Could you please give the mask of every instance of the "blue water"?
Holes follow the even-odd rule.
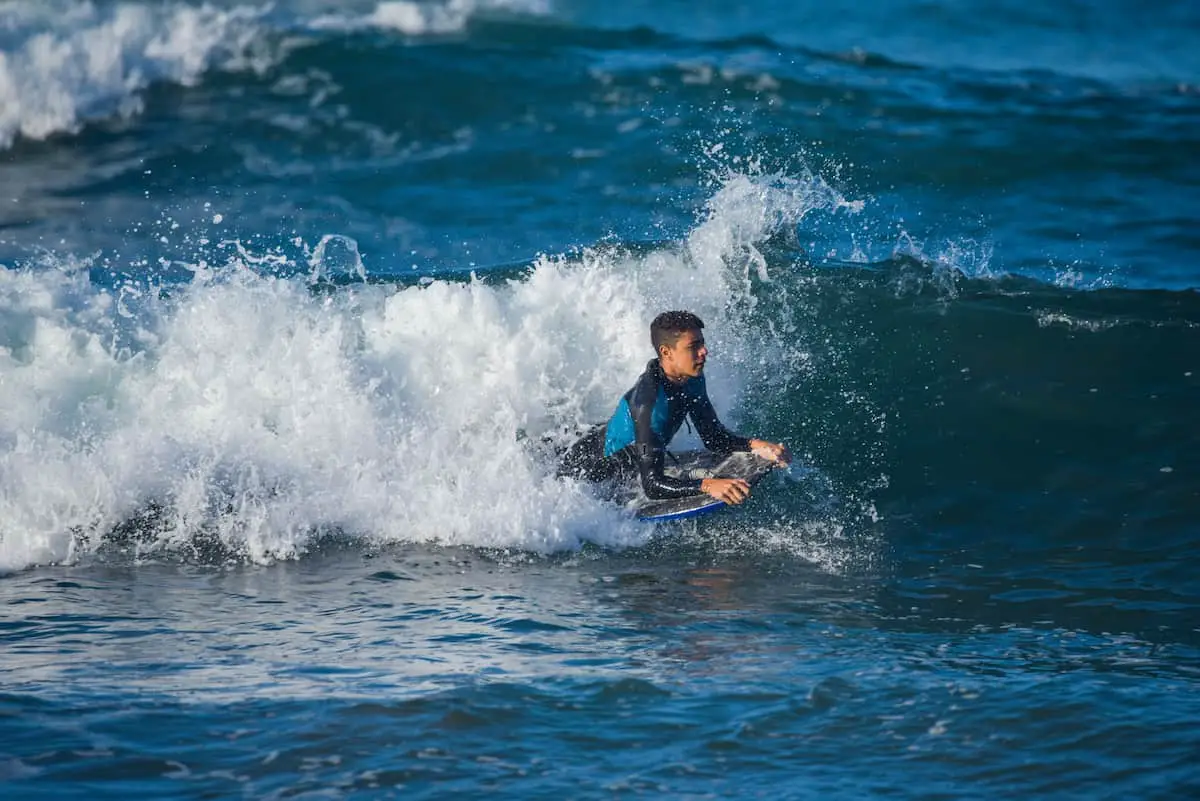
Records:
[[[1193,798],[1200,794],[1200,262],[1200,7],[1190,2],[742,2],[483,0],[264,3],[0,1],[0,793],[6,798],[697,798]],[[639,524],[581,484],[556,479],[544,447],[607,415],[650,356],[646,323],[664,308],[691,308],[707,321],[710,390],[721,416],[740,432],[788,442],[798,462],[758,486],[746,507],[678,524]]]

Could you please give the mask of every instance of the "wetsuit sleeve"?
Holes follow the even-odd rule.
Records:
[[[671,478],[663,474],[665,447],[652,427],[652,415],[657,396],[657,386],[651,379],[639,382],[630,395],[629,403],[635,426],[635,441],[633,445],[643,491],[648,498],[657,500],[684,497],[701,493],[701,480]]]
[[[748,439],[729,431],[719,420],[708,396],[705,394],[696,400],[690,414],[705,447],[715,452],[725,453],[752,450]]]

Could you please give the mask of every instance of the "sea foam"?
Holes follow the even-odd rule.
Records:
[[[339,8],[334,12],[317,15],[309,24],[311,28],[344,31],[370,29],[391,30],[410,36],[455,34],[463,30],[472,19],[482,15],[507,14],[526,16],[544,16],[550,12],[550,4],[545,0],[434,0],[430,2],[418,2],[414,0],[384,0],[368,10]]]
[[[123,3],[60,2],[10,3],[0,10],[0,33],[4,46],[0,54],[0,147],[8,148],[18,136],[39,140],[56,133],[77,131],[87,120],[112,116],[130,117],[143,109],[142,93],[150,84],[161,81],[190,86],[208,69],[264,69],[278,56],[263,49],[263,18],[269,6],[236,6],[228,8],[172,2],[157,4]]]
[[[327,0],[289,4],[235,4],[171,2],[158,3],[136,2],[99,3],[76,0],[17,0],[0,5],[0,148],[9,148],[18,137],[40,140],[56,134],[77,132],[90,121],[114,117],[132,118],[144,109],[144,92],[156,82],[192,86],[211,70],[266,72],[312,36],[328,31],[346,32],[365,29],[395,30],[410,36],[443,35],[460,31],[473,18],[481,14],[543,15],[549,11],[544,0],[450,0],[422,3],[393,0],[375,3],[340,3]]]

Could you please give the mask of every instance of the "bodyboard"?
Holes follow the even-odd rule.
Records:
[[[676,453],[667,452],[664,474],[676,478],[700,479],[707,478],[741,478],[753,486],[777,465],[750,452],[736,452],[729,454],[721,454],[708,451],[687,451]],[[703,493],[665,500],[651,500],[644,495],[638,479],[634,477],[625,505],[638,520],[663,521],[676,520],[705,514],[725,507],[726,503]]]

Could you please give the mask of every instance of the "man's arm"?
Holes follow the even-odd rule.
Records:
[[[651,423],[654,406],[657,399],[657,385],[652,381],[644,380],[636,386],[630,396],[629,403],[635,426],[635,437],[634,448],[643,491],[648,498],[657,500],[684,497],[702,492],[700,480],[678,479],[664,475],[665,446],[654,432]]]
[[[738,451],[748,451],[752,449],[751,441],[728,430],[719,420],[708,396],[705,394],[696,400],[690,414],[705,447],[715,452],[726,453]]]
[[[692,418],[706,447],[717,452],[751,451],[761,458],[784,465],[790,464],[791,457],[786,447],[780,444],[758,439],[749,439],[731,432],[721,424],[709,399],[705,393],[696,403],[691,413]]]

